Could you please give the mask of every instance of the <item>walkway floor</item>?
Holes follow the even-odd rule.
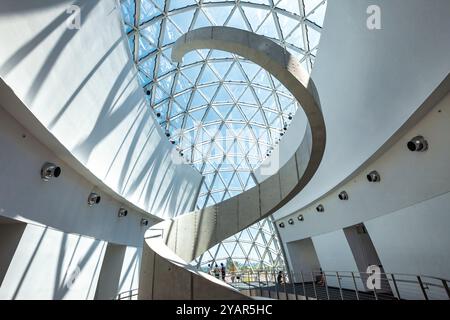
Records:
[[[376,298],[372,292],[368,292],[358,291],[358,298],[355,291],[355,290],[342,289],[342,296],[339,288],[313,285],[312,281],[304,284],[300,283],[295,283],[295,290],[293,284],[265,286],[266,285],[259,286],[255,286],[255,283],[245,285],[245,283],[240,283],[239,287],[247,289],[251,287],[257,291],[258,295],[263,296],[269,295],[268,292],[272,291],[272,296],[276,296],[277,288],[278,286],[278,294],[283,301],[286,294],[296,294],[300,296],[305,296],[320,300],[359,300],[381,300],[397,300],[397,298],[391,294],[385,293],[378,293]]]

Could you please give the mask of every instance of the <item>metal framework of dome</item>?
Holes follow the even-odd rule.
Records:
[[[194,166],[204,177],[196,206],[202,208],[225,200],[254,186],[256,181],[253,173],[265,159],[284,134],[298,108],[297,103],[290,93],[273,77],[260,67],[236,55],[216,50],[197,50],[186,55],[182,63],[171,62],[171,52],[174,42],[185,33],[191,30],[207,26],[228,26],[244,29],[268,37],[284,47],[296,56],[306,70],[311,71],[318,48],[326,6],[326,0],[252,0],[248,1],[202,0],[121,0],[121,6],[124,25],[133,59],[137,67],[139,80],[147,95],[148,104],[152,107],[168,137],[183,158]],[[273,267],[282,267],[284,262],[271,219],[268,218],[215,246],[193,262],[200,267],[221,262],[233,261],[236,265],[250,268]]]

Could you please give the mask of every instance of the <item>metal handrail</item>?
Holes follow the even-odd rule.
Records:
[[[262,296],[266,294],[271,298],[282,299],[280,298],[299,300],[299,296],[306,300],[311,299],[322,299],[324,294],[328,300],[335,299],[330,295],[330,290],[335,289],[335,296],[340,297],[336,300],[353,299],[349,294],[350,292],[354,293],[356,300],[361,300],[368,297],[372,292],[372,298],[378,300],[383,298],[402,299],[407,299],[408,295],[415,297],[419,295],[426,300],[434,300],[437,292],[432,293],[430,290],[438,288],[440,293],[439,298],[445,297],[450,300],[449,280],[433,276],[416,275],[408,274],[380,273],[380,281],[384,281],[389,290],[388,292],[381,290],[359,290],[357,280],[364,280],[362,276],[370,276],[370,273],[361,272],[339,271],[313,271],[308,273],[302,272],[289,272],[274,269],[270,270],[265,269],[263,270],[251,270],[234,273],[235,281],[229,284],[234,285],[236,289],[247,292],[251,296]],[[121,300],[130,300],[138,295],[138,289],[132,289],[118,294],[116,299]],[[316,275],[323,275],[324,280],[322,285],[316,284]],[[343,286],[343,281],[348,280],[352,284],[353,290]],[[282,287],[278,281],[277,277],[280,271],[282,272]],[[337,280],[337,287],[330,286],[330,282],[333,278]],[[305,281],[305,276],[311,277],[311,281]],[[297,287],[296,279],[301,281],[299,286]],[[414,285],[415,289],[412,291],[410,285]],[[307,284],[312,284],[308,291]],[[288,292],[289,288],[292,288],[292,292]],[[323,287],[323,291],[318,289]],[[431,282],[433,279],[436,283]],[[228,276],[232,275],[228,272]],[[344,289],[347,294],[344,294]],[[321,292],[322,296],[318,294]]]
[[[339,299],[349,298],[348,294],[344,298],[344,290],[349,291],[350,289],[343,286],[342,282],[348,280],[353,284],[353,291],[357,300],[368,298],[368,294],[372,294],[372,299],[403,299],[413,296],[416,300],[418,296],[426,300],[430,300],[438,298],[450,299],[449,280],[434,276],[416,275],[401,273],[396,274],[392,273],[380,273],[380,282],[386,286],[382,290],[376,289],[368,289],[364,283],[361,283],[364,289],[358,289],[357,280],[362,281],[373,274],[364,272],[338,271],[310,271],[311,281],[305,281],[303,272],[296,273],[283,270],[250,270],[245,272],[241,272],[242,276],[241,280],[247,284],[249,293],[259,292],[261,296],[263,293],[263,286],[266,291],[270,290],[267,274],[271,275],[270,283],[273,283],[277,298],[280,298],[279,284],[275,275],[281,271],[283,276],[284,292],[287,300],[289,296],[288,289],[292,288],[293,299],[298,300],[299,290],[302,292],[304,299],[313,298],[320,299],[316,285],[320,288],[323,287],[322,294],[326,294],[326,299],[332,299],[330,292],[331,289],[339,289],[333,293],[341,298]],[[306,284],[312,284],[313,294],[307,293],[306,286]],[[322,275],[322,285],[317,285],[316,275]],[[333,279],[337,279],[337,286],[334,287],[329,284]],[[262,287],[261,274],[266,273],[265,282]],[[300,279],[300,285],[297,289],[295,281]],[[410,285],[417,287],[412,291]],[[247,281],[242,278],[245,276]],[[437,283],[430,282],[435,280]],[[431,292],[438,289],[438,291]]]

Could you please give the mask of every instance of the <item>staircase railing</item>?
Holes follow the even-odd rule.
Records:
[[[286,300],[306,300],[310,299],[319,300],[450,300],[449,280],[437,277],[421,275],[386,273],[373,274],[361,272],[341,271],[325,271],[297,272],[289,273],[284,270],[260,270],[240,272],[233,276],[234,282],[229,283],[248,296],[258,296]],[[225,278],[229,281],[230,277]]]

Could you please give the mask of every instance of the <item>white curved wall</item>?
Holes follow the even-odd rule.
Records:
[[[81,28],[72,30],[67,27],[66,20],[70,17],[66,12],[72,1],[62,1],[57,4],[44,2],[39,6],[33,1],[29,0],[18,5],[16,0],[2,1],[0,12],[0,39],[2,46],[0,53],[0,75],[33,114],[83,165],[108,186],[134,204],[158,217],[172,217],[190,210],[195,200],[201,176],[188,164],[174,164],[171,158],[173,147],[165,137],[145,99],[144,93],[137,80],[135,68],[130,56],[127,42],[122,32],[120,9],[115,0],[97,1],[80,1]],[[17,119],[21,117],[18,110],[9,110]]]
[[[45,146],[0,106],[0,181],[0,225],[2,229],[0,248],[2,254],[9,249],[11,259],[7,256],[2,257],[2,273],[0,291],[0,299],[93,299],[99,282],[99,276],[108,242],[122,246],[126,253],[117,263],[117,268],[121,271],[116,283],[118,292],[126,291],[137,288],[144,232],[147,229],[140,224],[142,217],[147,217],[151,226],[161,219],[151,218],[144,212],[117,197],[113,197],[77,172]],[[56,163],[62,167],[62,176],[44,183],[40,177],[40,168],[47,160]],[[87,203],[87,196],[93,189],[103,197],[99,205],[90,208]],[[9,225],[2,224],[2,217],[9,217],[24,227],[23,233],[18,232],[16,228],[11,229]],[[117,213],[120,206],[128,209],[128,217],[118,218]],[[11,236],[4,233],[10,230]]]
[[[331,251],[316,249],[317,254],[324,270],[337,270],[342,265],[332,261],[336,257],[342,260],[343,252],[348,246],[347,240],[343,237],[339,240],[329,240],[330,234],[341,232],[344,228],[364,222],[385,271],[391,273],[402,273],[426,275],[449,278],[450,255],[448,249],[450,245],[450,237],[448,231],[450,220],[448,213],[450,206],[450,146],[449,142],[450,130],[450,77],[446,83],[447,95],[418,123],[412,127],[380,157],[364,166],[352,179],[324,197],[320,198],[310,206],[278,221],[286,221],[292,217],[296,223],[292,226],[286,223],[286,227],[279,229],[284,244],[311,237],[315,245],[320,242],[323,248],[330,247],[335,248]],[[409,151],[406,146],[411,137],[422,135],[430,142],[429,150],[422,153]],[[369,183],[365,175],[372,170],[377,170],[381,177],[381,183]],[[338,200],[338,193],[343,190],[348,191],[349,201]],[[318,213],[315,208],[319,203],[324,205],[326,212]],[[349,256],[346,261],[347,266],[355,263],[353,257]],[[303,223],[296,220],[299,213],[305,217]]]
[[[421,0],[380,0],[376,1],[362,0],[329,1],[322,34],[319,51],[311,77],[317,86],[327,129],[327,145],[323,161],[315,176],[302,192],[273,216],[280,218],[306,206],[328,192],[364,164],[394,133],[412,114],[447,75],[450,68],[450,22],[447,15],[450,10],[450,2],[446,0],[425,1]],[[382,30],[369,30],[366,25],[368,5],[379,5],[381,9]]]
[[[96,297],[114,297],[116,293],[137,288],[145,227],[140,224],[142,217],[148,218],[150,226],[164,218],[174,217],[191,210],[195,202],[201,177],[191,166],[179,163],[171,157],[173,147],[168,141],[146,103],[144,94],[135,76],[136,70],[129,54],[127,41],[123,35],[119,7],[114,0],[91,1],[87,0],[80,1],[82,26],[80,30],[67,29],[66,20],[69,16],[65,11],[73,1],[21,1],[5,0],[0,7],[0,169],[0,216],[8,217],[26,225],[17,243],[9,246],[16,249],[4,272],[2,263],[0,299],[92,299]],[[45,184],[40,178],[40,168],[47,160],[62,166],[62,176]],[[87,196],[92,191],[102,194],[101,204],[91,207],[87,206]],[[127,218],[119,218],[116,211],[123,206],[129,210]],[[120,247],[106,257],[108,244]],[[106,283],[112,279],[117,283]]]

